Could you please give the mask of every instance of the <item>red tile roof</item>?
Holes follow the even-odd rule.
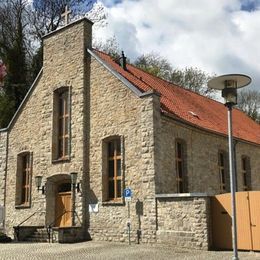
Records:
[[[223,104],[176,85],[156,77],[139,69],[132,65],[127,64],[127,69],[126,71],[121,67],[108,55],[99,51],[94,51],[98,56],[120,74],[139,89],[141,92],[145,92],[153,90],[157,92],[161,95],[160,99],[162,112],[165,113],[170,114],[188,123],[207,130],[226,135],[227,133],[227,110]],[[236,138],[255,143],[260,144],[260,125],[253,121],[244,113],[237,109],[233,109],[233,133]]]

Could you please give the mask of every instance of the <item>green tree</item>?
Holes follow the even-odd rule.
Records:
[[[96,1],[92,0],[54,0],[56,1],[50,0],[33,0],[31,8],[32,8],[32,12],[30,18],[31,23],[34,27],[36,36],[40,39],[45,34],[55,30],[63,23],[62,14],[67,6],[72,10],[71,17],[77,16],[75,17],[83,16],[92,9],[93,5]]]
[[[207,88],[207,83],[213,76],[208,74],[205,72],[195,67],[187,67],[187,68],[180,70],[182,69],[176,69],[172,71],[171,77],[170,81],[178,85],[202,95],[210,97],[213,97],[216,92],[212,89]]]
[[[7,123],[11,118],[15,111],[19,106],[24,96],[28,89],[29,83],[27,80],[28,72],[27,61],[28,63],[28,49],[25,32],[27,27],[26,16],[26,0],[6,0],[1,2],[0,7],[0,55],[7,67],[7,72],[1,92],[0,108],[1,112],[1,123],[0,127],[5,127]]]
[[[260,122],[260,92],[256,90],[245,89],[238,92],[238,108],[239,108],[243,111],[250,117],[254,120],[258,122]]]
[[[120,47],[117,41],[115,36],[108,38],[105,42],[97,41],[94,42],[93,47],[100,51],[102,51],[109,55],[114,59],[117,60],[119,59],[121,55],[120,51]]]
[[[158,54],[153,52],[154,53],[145,54],[138,57],[134,63],[134,65],[149,73],[153,75],[169,81],[171,80],[172,67],[169,61]]]
[[[14,111],[14,100],[3,92],[4,91],[0,91],[0,125],[0,129],[6,127],[9,123],[13,115]]]
[[[147,72],[153,75],[161,78],[184,88],[189,89],[193,91],[202,95],[210,97],[214,97],[215,91],[207,87],[207,81],[213,77],[205,72],[197,68],[190,67],[183,69],[174,69],[168,60],[155,53],[151,53],[149,54],[142,55],[133,63],[138,67]]]
[[[32,57],[30,65],[30,76],[32,82],[37,76],[43,65],[43,47],[41,43],[41,46],[37,49],[35,53]]]

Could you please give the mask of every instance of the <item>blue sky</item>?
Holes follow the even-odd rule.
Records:
[[[183,68],[191,66],[199,68],[209,73],[223,74],[234,73],[238,73],[247,74],[252,77],[253,83],[251,87],[258,89],[260,91],[260,23],[260,0],[254,1],[248,0],[151,0],[97,0],[107,7],[105,9],[108,16],[108,25],[100,29],[93,27],[97,38],[104,40],[114,35],[117,39],[121,48],[131,60],[142,54],[152,52],[156,52],[165,57],[177,68]]]
[[[105,6],[110,7],[114,6],[123,2],[123,0],[104,0],[102,1]]]
[[[241,0],[241,10],[251,12],[255,11],[259,8],[260,2],[260,1],[248,0]]]

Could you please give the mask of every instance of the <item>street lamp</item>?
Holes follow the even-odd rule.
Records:
[[[236,193],[235,185],[236,181],[234,160],[233,147],[232,124],[232,107],[237,104],[237,89],[244,87],[251,83],[251,78],[245,75],[239,74],[231,74],[227,75],[223,75],[212,79],[208,82],[208,87],[213,89],[222,90],[222,96],[225,101],[225,105],[228,110],[228,133],[229,155],[229,159],[230,181],[231,195],[232,217],[232,241],[233,251],[234,257],[233,255],[233,260],[238,260],[237,243],[237,234],[236,211],[236,204],[235,191]]]

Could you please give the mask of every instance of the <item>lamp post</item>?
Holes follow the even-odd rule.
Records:
[[[237,89],[244,87],[251,83],[251,78],[245,75],[239,74],[227,74],[229,75],[224,75],[211,79],[208,83],[208,87],[213,89],[222,90],[222,96],[225,100],[225,105],[228,110],[228,134],[229,156],[229,161],[230,181],[231,195],[232,217],[232,236],[233,256],[233,260],[238,260],[237,243],[237,234],[236,211],[236,199],[235,194],[236,190],[235,185],[236,181],[234,159],[233,141],[232,128],[232,107],[237,104]]]

